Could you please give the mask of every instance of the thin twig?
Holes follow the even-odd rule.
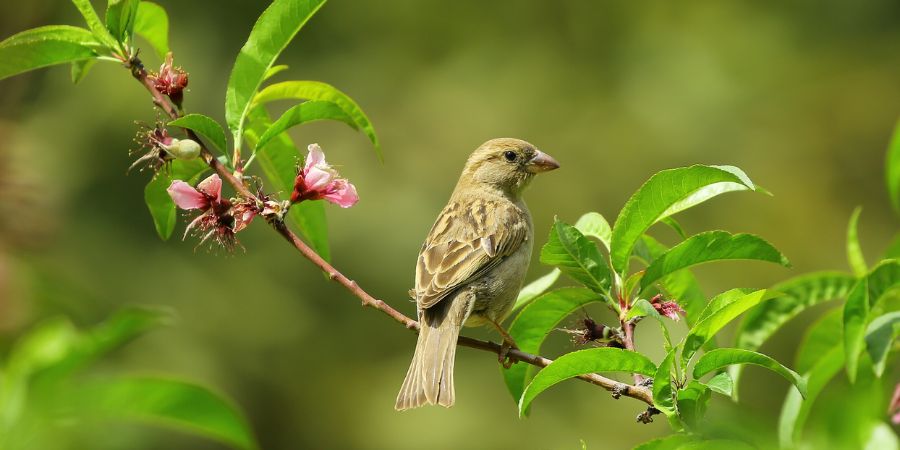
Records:
[[[347,277],[322,258],[285,225],[284,221],[270,220],[270,225],[286,240],[304,256],[336,282],[362,301],[363,306],[374,308],[390,317],[408,329],[418,331],[419,327],[418,322],[406,316],[383,301],[373,297],[352,280]],[[255,202],[258,198],[217,159],[199,137],[193,131],[185,129],[190,138],[200,144],[202,157],[217,174],[231,185],[241,197]],[[637,399],[653,406],[652,393],[644,386],[630,386],[594,373],[577,376],[581,380],[597,385],[609,391]],[[154,103],[172,119],[177,119],[180,115],[178,111],[163,94],[159,92],[148,78],[148,74],[138,58],[134,57],[126,66],[131,70],[132,76],[140,82],[150,93]],[[501,345],[491,342],[462,336],[458,338],[458,345],[490,352],[499,355],[501,351]],[[510,350],[507,354],[509,358],[539,367],[545,367],[553,362],[549,359],[517,350]]]

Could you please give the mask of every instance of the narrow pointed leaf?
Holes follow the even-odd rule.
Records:
[[[713,261],[726,260],[755,260],[771,262],[790,267],[790,263],[785,256],[769,243],[758,236],[744,233],[732,234],[725,231],[709,231],[692,236],[669,250],[654,260],[646,270],[641,282],[642,290],[661,278],[676,271],[699,264]]]
[[[677,406],[680,418],[689,429],[694,429],[698,427],[706,412],[711,395],[711,390],[705,385],[696,380],[691,380],[685,387],[677,392]]]
[[[649,376],[655,375],[657,369],[653,362],[641,354],[632,351],[607,347],[582,350],[563,355],[546,367],[540,370],[524,391],[519,403],[520,416],[525,411],[533,400],[545,390],[562,381],[581,375],[598,372],[619,372],[636,373]]]
[[[812,369],[803,375],[807,385],[807,392],[805,400],[796,389],[788,391],[780,413],[778,428],[779,440],[783,448],[793,448],[800,440],[802,430],[808,416],[811,411],[818,396],[831,379],[838,373],[843,366],[844,355],[840,344],[827,352],[820,355],[818,360]]]
[[[134,32],[145,39],[154,49],[160,60],[164,59],[169,50],[168,40],[169,22],[168,15],[163,7],[155,3],[147,1],[141,1],[139,5],[135,21]]]
[[[93,35],[101,42],[111,48],[115,48],[117,43],[116,39],[112,36],[104,23],[99,17],[91,4],[90,0],[72,0],[72,2],[80,12]]]
[[[895,212],[900,213],[900,121],[898,121],[888,148],[885,167],[886,169],[886,184],[890,200]]]
[[[307,101],[289,109],[270,126],[263,134],[256,145],[257,149],[263,147],[272,139],[292,127],[305,123],[320,120],[333,120],[345,123],[356,130],[356,125],[350,117],[336,104],[326,101]]]
[[[219,123],[210,117],[200,114],[195,113],[186,115],[168,123],[169,126],[175,126],[190,129],[209,141],[218,149],[222,151],[227,151],[227,143],[225,131]]]
[[[302,158],[289,136],[282,134],[272,139],[264,148],[258,148],[255,154],[258,162],[269,181],[268,186],[273,190],[289,197],[297,172],[297,165],[302,162]],[[320,256],[327,261],[330,257],[327,222],[325,214],[324,200],[298,202],[290,208],[287,218]],[[271,121],[266,111],[260,107],[254,109],[248,117],[246,139],[252,147],[257,147],[258,137],[271,126]]]
[[[742,190],[757,190],[754,185],[741,170],[730,166],[695,166],[665,170],[654,175],[630,198],[621,211],[614,225],[611,238],[611,258],[613,269],[621,274],[625,271],[629,257],[635,244],[649,227],[658,221],[723,193]]]
[[[513,313],[523,307],[542,294],[554,284],[560,276],[561,272],[558,268],[553,270],[528,284],[521,289],[518,295],[512,310]]]
[[[862,207],[857,207],[853,212],[849,221],[847,231],[847,256],[849,264],[855,275],[858,277],[864,276],[868,271],[866,262],[861,249],[858,236],[858,222]]]
[[[607,292],[610,284],[610,271],[596,245],[585,237],[574,227],[563,222],[557,220],[552,227],[548,241],[542,248],[540,258],[542,263],[558,267],[566,275],[596,292]]]
[[[869,320],[869,313],[886,292],[900,285],[900,261],[894,260],[887,260],[875,267],[865,278],[861,279],[848,295],[843,311],[844,333],[844,348],[848,377],[851,382],[855,381],[859,358],[859,355],[863,348],[865,333]]]
[[[900,311],[895,311],[879,316],[872,321],[867,329],[865,338],[867,351],[873,363],[873,370],[878,377],[882,376],[884,372],[888,354],[892,345],[900,334]]]
[[[233,66],[226,90],[225,112],[227,125],[235,136],[235,145],[241,145],[243,124],[250,110],[251,101],[259,88],[267,72],[279,55],[302,27],[316,12],[324,4],[324,0],[274,0],[258,18],[246,42],[240,51]]]
[[[685,364],[689,361],[695,352],[700,348],[732,320],[750,308],[761,302],[772,298],[773,294],[766,290],[759,290],[745,295],[741,290],[732,290],[718,297],[719,301],[712,301],[685,338],[682,355],[682,359]]]
[[[668,216],[660,220],[660,222],[670,227],[674,231],[676,232],[681,239],[687,239],[688,236],[679,222],[672,217]]]
[[[287,99],[317,101],[327,101],[338,105],[346,115],[352,118],[356,128],[362,131],[370,140],[379,159],[383,159],[380,143],[370,120],[356,102],[352,100],[349,96],[330,85],[319,81],[288,81],[270,85],[261,90],[254,99],[254,105],[262,105],[274,101]]]
[[[145,201],[154,223],[157,233],[163,240],[167,240],[172,236],[177,220],[176,207],[167,191],[173,180],[182,180],[192,185],[196,184],[199,179],[209,168],[202,160],[196,159],[191,161],[177,160],[173,161],[168,172],[164,171],[159,172],[145,187],[144,194]]]
[[[85,388],[82,393],[84,399],[83,406],[93,413],[115,420],[130,420],[166,426],[220,441],[234,448],[250,450],[258,448],[255,437],[246,420],[233,404],[221,395],[203,386],[187,382],[169,379],[143,377],[139,378],[122,378],[93,383]]]
[[[32,70],[53,65],[88,60],[98,56],[95,50],[100,46],[91,32],[86,29],[64,25],[52,25],[31,29],[14,35],[0,42],[0,80],[18,74]]]
[[[93,66],[98,60],[96,59],[83,59],[71,63],[71,77],[73,84],[78,84],[87,74]]]
[[[574,226],[584,235],[588,237],[593,237],[599,240],[608,251],[610,247],[610,242],[612,230],[606,219],[600,214],[596,212],[590,212],[581,216],[576,222]]]
[[[264,76],[264,81],[269,79],[285,70],[289,69],[289,65],[282,64],[280,65],[276,65],[269,68],[266,72]]]
[[[548,335],[560,322],[583,306],[595,302],[603,301],[598,294],[588,289],[580,288],[564,288],[549,292],[540,296],[523,309],[508,328],[508,332],[522,351],[535,354],[539,353],[541,345]],[[520,399],[526,384],[529,380],[533,369],[529,364],[516,364],[507,369],[503,369],[503,375],[507,388],[517,402]]]
[[[672,416],[676,414],[675,403],[675,391],[673,387],[674,366],[676,349],[672,349],[667,354],[657,369],[653,381],[653,398],[654,406],[667,416]]]
[[[732,365],[741,365],[750,364],[760,366],[769,369],[785,378],[794,385],[802,396],[806,396],[806,388],[804,380],[795,372],[787,368],[767,355],[747,350],[730,348],[719,348],[710,351],[701,356],[694,367],[693,372],[694,378],[699,378],[715,370]]]
[[[109,0],[105,16],[107,28],[114,38],[120,42],[130,41],[132,37],[135,21],[140,1],[138,0]]]
[[[733,397],[734,387],[733,380],[728,372],[721,372],[714,376],[709,380],[707,382],[703,383],[713,391],[729,397]]]
[[[818,318],[806,329],[797,349],[795,360],[795,367],[799,373],[806,373],[812,370],[821,357],[835,347],[842,346],[842,310],[834,307]]]

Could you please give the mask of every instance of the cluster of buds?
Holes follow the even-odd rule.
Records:
[[[151,72],[148,76],[148,78],[155,88],[161,93],[168,96],[176,106],[180,109],[183,101],[183,92],[188,84],[188,74],[180,67],[174,66],[173,61],[173,54],[169,52],[160,68],[158,73]]]
[[[665,300],[661,294],[656,294],[650,301],[650,303],[659,314],[675,321],[680,321],[680,315],[685,315],[685,312],[677,302],[670,300]]]
[[[326,163],[321,149],[317,144],[309,145],[309,152],[304,167],[299,170],[290,200],[278,201],[271,198],[258,187],[254,199],[237,198],[227,199],[222,197],[222,182],[218,174],[213,174],[194,187],[182,180],[173,180],[167,191],[178,208],[185,210],[199,210],[200,214],[193,219],[188,225],[183,238],[191,234],[199,236],[201,244],[211,240],[217,243],[229,251],[239,244],[234,235],[247,227],[256,216],[262,216],[269,220],[282,221],[291,204],[304,200],[322,199],[339,205],[346,208],[355,204],[358,200],[355,188],[346,179],[338,178],[337,172]]]
[[[153,127],[139,123],[140,127],[134,141],[139,145],[138,149],[132,151],[131,154],[138,153],[144,153],[130,166],[129,170],[142,164],[156,172],[175,159],[190,160],[197,158],[200,154],[201,148],[198,143],[190,139],[178,139],[169,135],[165,127],[161,122],[157,122]]]

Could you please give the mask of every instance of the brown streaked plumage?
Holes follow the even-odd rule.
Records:
[[[415,287],[411,292],[416,300],[420,327],[416,349],[405,380],[398,395],[395,409],[403,410],[430,404],[452,406],[455,397],[453,374],[457,338],[461,327],[500,323],[508,313],[521,287],[530,259],[533,242],[533,232],[530,214],[521,196],[534,174],[558,168],[555,160],[525,141],[509,138],[500,138],[485,142],[469,157],[451,198],[438,217],[423,245],[417,261]]]

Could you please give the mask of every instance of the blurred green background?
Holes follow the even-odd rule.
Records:
[[[563,169],[538,178],[527,196],[541,245],[554,216],[573,223],[584,211],[599,211],[612,221],[624,201],[651,174],[664,168],[700,163],[737,165],[775,195],[731,194],[678,217],[689,233],[714,228],[762,234],[794,262],[794,269],[739,262],[697,270],[707,295],[733,287],[763,287],[805,271],[846,268],[843,246],[846,222],[855,205],[864,205],[860,227],[863,247],[872,263],[897,229],[882,181],[884,152],[900,109],[900,3],[895,1],[689,2],[572,1],[532,2],[331,0],[307,25],[279,61],[292,67],[277,78],[325,80],[352,96],[371,117],[385,150],[385,163],[379,163],[364,136],[336,123],[314,124],[291,131],[300,147],[316,141],[360,191],[361,202],[349,210],[328,206],[334,264],[372,293],[412,316],[414,309],[407,296],[420,243],[450,193],[467,154],[488,138],[510,136],[527,139],[559,160]],[[179,313],[176,325],[148,335],[103,361],[92,373],[168,373],[208,383],[233,397],[245,411],[264,448],[474,448],[581,448],[623,448],[668,432],[664,419],[645,427],[633,422],[642,405],[630,399],[614,400],[606,392],[581,382],[564,383],[538,399],[531,418],[520,421],[491,355],[463,348],[457,355],[457,406],[397,413],[391,408],[414,348],[414,336],[327,281],[260,222],[239,236],[247,251],[228,256],[193,250],[195,242],[159,241],[142,200],[147,173],[126,173],[136,120],[154,121],[147,95],[120,66],[99,63],[82,83],[72,87],[67,68],[57,67],[7,79],[0,84],[0,342],[6,349],[22,330],[42,317],[63,314],[84,325],[94,324],[125,304],[167,305]],[[224,91],[232,62],[265,2],[160,0],[170,14],[174,59],[191,74],[185,109],[223,119]],[[715,400],[712,416],[727,417],[739,409],[744,427],[772,429],[788,385],[775,375],[750,368],[739,407]],[[100,449],[221,448],[216,444],[179,433],[116,423],[101,427],[100,439],[85,430],[71,447]],[[0,2],[0,37],[47,23],[82,24],[76,9],[65,0]],[[762,349],[792,366],[793,349],[812,311]],[[655,329],[640,329],[637,346],[658,360],[663,355]],[[564,336],[554,336],[544,353],[551,357],[570,345]],[[148,46],[143,53],[150,66],[158,64]],[[531,278],[548,270],[533,261]],[[485,330],[467,330],[470,335],[494,338]]]

